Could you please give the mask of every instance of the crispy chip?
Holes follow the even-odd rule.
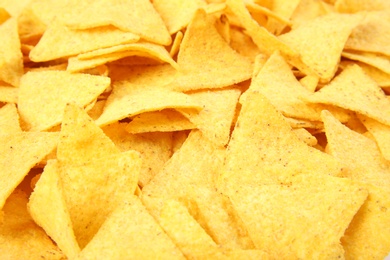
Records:
[[[115,46],[121,44],[137,42],[139,40],[139,36],[129,32],[124,32],[112,26],[108,26],[88,29],[84,30],[73,30],[69,28],[57,21],[50,24],[37,45],[31,51],[29,56],[32,61],[37,62],[47,61],[79,54],[103,48]],[[54,44],[57,48],[51,48]]]
[[[95,100],[110,84],[110,79],[107,77],[82,74],[74,74],[64,71],[42,71],[40,72],[29,72],[23,76],[19,93],[18,106],[21,118],[26,122],[29,130],[46,130],[61,123],[63,113],[65,106],[68,102],[75,102],[81,106],[86,106]]]
[[[143,113],[132,118],[130,123],[126,126],[126,131],[133,134],[149,132],[169,132],[187,130],[195,129],[196,125],[192,123],[189,119],[184,116],[179,112],[175,110],[169,109],[165,109],[157,112],[151,112]],[[194,111],[194,115],[198,113],[197,111]]]
[[[368,77],[358,65],[353,65],[348,67],[330,83],[315,93],[310,96],[302,97],[303,98],[310,102],[336,105],[343,108],[348,109],[375,119],[385,124],[390,125],[390,101],[387,99],[385,94],[375,81]]]
[[[69,213],[69,210],[66,204],[62,185],[59,174],[59,165],[56,159],[48,162],[30,198],[28,206],[30,212],[35,222],[44,229],[47,234],[53,239],[64,254],[70,258],[74,258],[79,253],[80,249],[75,237],[73,230],[72,223]]]
[[[11,18],[6,21],[0,25],[0,38],[4,40],[0,40],[0,80],[10,84],[18,88],[20,79],[23,74],[23,68],[21,48],[17,28],[17,22],[15,18]]]
[[[32,167],[33,167],[38,163],[57,146],[58,140],[58,133],[36,132],[19,132],[19,131],[12,134],[4,134],[0,135],[0,171],[2,182],[1,181],[0,198],[0,209],[2,208],[5,202],[8,197],[28,173]]]
[[[249,79],[252,71],[252,65],[250,60],[234,51],[222,37],[218,33],[211,20],[203,10],[198,10],[192,20],[185,33],[178,56],[177,61],[179,68],[179,75],[174,84],[179,89],[184,91],[209,88],[219,88],[229,86]]]
[[[7,10],[2,7],[0,7],[0,25],[11,17],[9,13],[8,14]]]
[[[22,132],[19,122],[19,115],[16,107],[15,104],[8,104],[0,108],[0,135],[7,134],[12,134],[20,132]]]
[[[37,259],[41,258],[54,259],[64,259],[64,255],[42,229],[36,225],[27,210],[27,195],[19,190],[15,190],[8,199],[4,207],[4,220],[0,227],[0,244],[1,242],[0,253],[1,257],[5,259]]]
[[[343,57],[353,60],[359,61],[367,64],[379,69],[388,74],[390,74],[390,56],[384,55],[378,53],[360,52],[344,51],[342,54]]]
[[[176,247],[172,241],[157,223],[154,218],[150,215],[140,201],[138,197],[130,196],[120,205],[116,209],[109,217],[102,226],[99,231],[93,239],[75,259],[89,259],[94,258],[117,259],[129,258],[129,252],[131,252],[131,258],[146,259],[153,258],[157,256],[163,259],[185,259],[180,250]]]
[[[149,0],[142,0],[134,1],[130,0],[114,1],[99,0],[99,1],[90,0],[81,2],[74,0],[72,0],[65,10],[61,14],[59,19],[68,26],[75,29],[84,29],[110,25],[115,26],[124,31],[131,32],[138,35],[142,38],[152,42],[164,45],[169,45],[171,42],[171,38],[167,29],[163,21]]]
[[[353,28],[361,21],[362,17],[361,15],[352,15],[332,13],[330,14],[324,15],[309,21],[296,28],[294,28],[289,32],[280,36],[279,39],[281,40],[300,53],[303,62],[309,67],[320,77],[321,81],[327,82],[331,80],[336,73],[338,64],[340,60],[340,55],[347,40]],[[305,40],[310,34],[310,42]]]
[[[389,9],[390,7],[390,3],[386,0],[336,0],[335,3],[335,9],[340,12],[353,13],[361,11],[373,11],[378,10]]]
[[[18,99],[18,97],[19,89],[17,88],[6,86],[1,86],[0,84],[0,102],[11,103],[17,103]]]
[[[295,10],[301,1],[302,0],[292,0],[294,1],[286,0],[274,0],[272,3],[271,10],[282,17],[287,20],[290,19]],[[272,17],[270,17],[267,21],[266,28],[271,32],[276,35],[278,35],[282,32],[286,25],[285,23],[281,23],[281,21],[276,19]]]

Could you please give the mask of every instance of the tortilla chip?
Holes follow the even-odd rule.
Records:
[[[8,0],[2,0],[1,2],[1,6],[13,17],[18,17],[19,15],[27,4],[29,3],[29,0],[22,0],[18,1]]]
[[[353,217],[367,198],[367,191],[360,186],[347,179],[318,174],[314,170],[312,173],[289,176],[277,183],[265,185],[250,184],[250,182],[242,183],[235,183],[235,192],[230,193],[230,198],[240,217],[243,221],[257,249],[263,250],[275,258],[299,258],[303,259],[324,257],[329,258],[343,258],[344,250],[339,242]]]
[[[336,11],[340,12],[351,13],[355,13],[361,11],[371,11],[389,9],[390,7],[390,3],[386,0],[372,0],[368,1],[364,0],[337,0],[335,3],[335,7]]]
[[[26,194],[19,190],[15,190],[7,200],[4,206],[4,219],[0,226],[0,244],[1,242],[0,255],[5,259],[37,259],[41,258],[54,259],[64,259],[64,255],[43,230],[38,226],[34,222],[27,210],[27,204],[28,200]]]
[[[187,130],[195,129],[196,125],[194,124],[187,118],[177,111],[169,109],[165,109],[157,112],[151,112],[143,113],[132,118],[130,123],[126,126],[126,131],[133,134],[151,132],[169,132]],[[194,113],[197,114],[197,112]]]
[[[188,108],[198,110],[201,108],[199,104],[193,100],[190,96],[183,93],[171,90],[167,87],[162,87],[154,85],[150,86],[146,86],[143,84],[135,82],[123,81],[113,83],[113,91],[107,100],[103,113],[96,122],[98,125],[103,126],[118,121],[127,117],[132,117],[139,114],[147,112],[158,111],[163,109],[182,108]]]
[[[131,251],[131,258],[144,259],[149,259],[158,256],[164,259],[185,259],[180,250],[176,247],[172,241],[157,223],[155,219],[150,215],[140,201],[138,197],[130,196],[120,205],[118,205],[116,209],[103,224],[99,231],[91,241],[75,259],[89,259],[94,258],[119,259],[128,258]]]
[[[126,130],[126,123],[115,123],[104,127],[103,128],[104,133],[110,138],[121,151],[136,150],[141,154],[142,160],[142,164],[138,182],[140,187],[144,187],[157,174],[172,155],[172,133],[148,133],[133,135],[135,134],[129,134]]]
[[[164,0],[153,0],[153,6],[161,16],[168,30],[171,35],[185,28],[190,22],[196,11],[200,8],[205,6],[206,2],[203,0],[173,0],[175,1],[169,0],[170,1]]]
[[[387,33],[390,29],[390,10],[384,10],[386,11],[369,12],[361,23],[352,32],[345,45],[345,49],[357,50],[367,52],[374,52],[379,53],[390,56],[390,39],[387,35]]]
[[[230,45],[232,49],[233,49],[243,56],[244,56],[252,60],[260,54],[260,51],[256,44],[254,43],[250,37],[240,30],[234,27],[233,27],[229,29],[230,35]]]
[[[137,42],[140,38],[139,36],[129,32],[124,32],[112,26],[108,26],[88,29],[84,30],[73,30],[57,21],[55,21],[49,25],[47,29],[38,43],[32,50],[29,56],[32,61],[37,62],[41,62],[76,55],[83,53],[127,43]],[[56,48],[52,48],[51,46],[56,46]]]
[[[302,141],[308,145],[313,147],[317,145],[317,139],[308,131],[304,128],[296,128],[298,129],[293,129],[293,132],[297,135],[298,139]]]
[[[0,108],[0,135],[8,134],[12,134],[20,132],[22,132],[22,130],[19,123],[19,115],[16,107],[15,104],[8,104]]]
[[[319,77],[314,75],[307,75],[299,80],[299,81],[303,87],[304,86],[307,89],[312,92],[316,92],[315,91],[318,85],[319,81]]]
[[[219,88],[229,86],[246,80],[250,78],[252,70],[252,64],[250,60],[234,51],[228,44],[219,34],[210,18],[206,14],[203,10],[198,10],[194,16],[185,33],[178,56],[177,61],[179,68],[179,73],[178,77],[175,81],[175,86],[180,90],[185,91],[209,88]]]
[[[324,2],[320,0],[301,0],[291,16],[292,25],[293,29],[299,26],[308,22],[308,21],[327,13],[325,8],[324,7]]]
[[[362,135],[351,130],[342,124],[327,111],[323,111],[323,117],[328,143],[327,151],[341,162],[348,170],[344,172],[344,176],[360,182],[368,183],[379,187],[386,190],[390,190],[390,163],[383,158],[377,144],[372,140]]]
[[[15,132],[11,134],[0,135],[0,172],[1,176],[0,203],[0,209],[2,208],[5,202],[8,197],[29,172],[31,168],[41,161],[44,157],[54,150],[58,142],[58,133],[38,132]]]
[[[101,0],[97,1],[91,0],[80,2],[75,0],[71,0],[69,6],[63,10],[59,17],[62,22],[71,28],[76,29],[84,29],[112,25],[124,31],[130,32],[138,35],[142,38],[151,42],[163,45],[169,45],[171,42],[171,38],[167,29],[162,19],[149,0],[144,0],[134,1],[130,0],[118,1],[109,1]]]
[[[365,116],[360,115],[358,116],[360,120],[371,134],[373,135],[380,150],[382,154],[385,159],[390,161],[390,126],[388,125],[381,124],[381,123],[375,120]]]
[[[390,74],[390,56],[384,55],[377,53],[362,52],[342,51],[342,56],[349,59],[362,62],[372,66],[388,74]]]
[[[390,213],[388,209],[390,208],[390,200],[388,190],[384,190],[369,185],[367,188],[369,189],[369,194],[367,200],[359,210],[350,224],[341,240],[345,253],[345,257],[349,259],[364,258],[366,259],[371,257],[379,259],[387,259],[390,250],[390,246],[388,242],[390,238],[390,229],[388,224],[390,220]]]
[[[17,22],[15,18],[11,18],[6,21],[0,25],[0,38],[3,39],[0,43],[0,51],[1,49],[0,58],[0,80],[12,85],[18,88],[20,79],[23,74],[23,66],[22,59],[21,46],[18,34]]]
[[[302,0],[296,0],[292,1],[286,0],[275,0],[277,1],[272,1],[272,3],[271,10],[282,17],[287,20],[290,19],[295,10],[301,1]],[[286,26],[286,24],[272,17],[268,18],[266,26],[267,30],[276,35],[280,35],[283,30]]]
[[[377,84],[383,88],[390,87],[390,74],[370,65],[361,62],[343,61],[340,63],[340,67],[343,69],[347,68],[346,67],[355,63],[362,68],[367,75],[377,82]]]
[[[170,51],[170,56],[173,57],[179,52],[181,43],[184,36],[184,34],[180,31],[178,32],[177,32],[175,36],[174,41],[172,44]]]
[[[333,81],[310,96],[301,97],[310,102],[335,105],[342,108],[351,110],[375,119],[385,124],[390,125],[390,103],[382,89],[378,86],[374,80],[367,76],[361,68],[357,65],[353,65],[344,69],[342,73],[337,76]]]
[[[7,11],[7,10],[2,7],[0,7],[0,25],[11,17],[11,16]]]
[[[230,132],[237,102],[241,92],[237,89],[227,89],[223,90],[209,91],[198,92],[190,95],[197,102],[202,105],[203,109],[198,112],[179,109],[179,111],[191,121],[201,131],[204,136],[219,146],[224,146],[228,143],[230,136]]]
[[[110,79],[107,77],[84,74],[74,74],[64,71],[43,71],[39,72],[29,72],[22,77],[19,95],[18,106],[21,118],[25,121],[30,131],[39,131],[46,130],[61,123],[63,113],[65,106],[68,102],[75,102],[81,106],[86,106],[95,100],[110,84]]]
[[[16,88],[8,86],[1,86],[0,84],[0,102],[11,103],[17,103],[18,99],[19,88]]]
[[[338,64],[340,60],[340,56],[346,42],[353,28],[357,26],[362,19],[362,15],[352,15],[332,13],[330,14],[324,15],[309,21],[296,28],[294,28],[289,32],[280,36],[279,39],[300,53],[303,62],[314,71],[317,76],[319,76],[321,81],[328,82],[333,78],[337,70]],[[310,35],[310,41],[307,40]],[[332,34],[332,38],[328,36]]]
[[[35,187],[34,191],[31,196],[28,205],[29,212],[36,223],[43,228],[48,235],[53,239],[64,254],[69,258],[73,258],[81,251],[75,237],[68,208],[65,201],[63,190],[63,186],[60,179],[59,164],[56,160],[53,160],[48,162],[45,169]]]

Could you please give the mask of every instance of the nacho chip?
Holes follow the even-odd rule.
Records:
[[[179,68],[179,73],[178,77],[175,81],[175,86],[180,90],[185,91],[209,88],[219,88],[229,86],[249,79],[252,71],[252,65],[250,60],[234,51],[222,37],[218,33],[211,20],[203,10],[198,10],[192,20],[185,33],[178,56],[177,61]]]
[[[157,112],[151,112],[143,113],[132,118],[130,123],[126,127],[126,131],[133,134],[151,132],[169,132],[187,130],[195,129],[196,125],[192,123],[189,119],[184,116],[179,112],[175,110],[169,109],[165,109]],[[196,114],[199,112],[195,111],[194,113]]]
[[[34,191],[31,196],[28,205],[29,212],[36,223],[43,228],[48,235],[53,239],[64,254],[69,258],[73,258],[81,251],[75,237],[69,212],[63,192],[63,187],[60,178],[59,165],[56,159],[48,162],[40,178],[35,187]]]
[[[184,34],[180,31],[176,33],[174,40],[174,43],[173,41],[169,54],[170,52],[170,56],[173,57],[179,52],[181,43],[184,36]]]
[[[110,79],[106,77],[83,74],[74,74],[64,71],[42,71],[40,72],[29,72],[23,76],[19,93],[18,106],[21,118],[26,122],[29,130],[46,130],[61,123],[63,113],[65,106],[68,102],[75,102],[81,106],[86,106],[95,100],[110,84]]]
[[[203,0],[173,0],[175,1],[169,0],[153,0],[153,6],[161,16],[168,30],[171,35],[185,28],[190,22],[196,11],[200,8],[205,6],[206,2]]]
[[[277,1],[272,1],[272,5],[270,9],[277,14],[287,20],[290,19],[295,10],[301,1],[302,0],[296,0],[292,1],[286,0],[275,0]],[[283,23],[279,20],[278,20],[273,17],[269,17],[267,21],[266,28],[272,33],[276,35],[280,35],[283,30],[288,24],[284,23]]]
[[[0,135],[11,134],[22,132],[19,122],[19,115],[16,107],[15,104],[8,104],[0,108]]]
[[[343,175],[354,180],[374,185],[386,190],[390,190],[390,163],[383,158],[377,144],[372,140],[362,135],[351,130],[342,124],[327,111],[323,111],[323,117],[328,143],[327,151],[341,162],[347,167],[347,171]],[[352,153],[347,151],[355,151]]]
[[[348,66],[353,64],[354,63],[361,67],[367,75],[377,82],[377,84],[383,88],[390,87],[390,74],[370,65],[360,62],[346,61],[342,61],[340,64],[340,68],[344,69]]]
[[[75,55],[95,50],[114,46],[127,43],[137,42],[140,38],[139,36],[129,32],[124,32],[112,26],[108,26],[88,29],[84,30],[73,30],[57,21],[55,21],[49,25],[47,29],[38,43],[32,50],[29,56],[32,61],[37,62],[42,62]],[[50,48],[55,45],[57,48]]]
[[[355,13],[361,11],[373,11],[378,10],[389,9],[390,7],[390,3],[386,0],[369,0],[371,1],[365,0],[336,0],[335,3],[335,9],[339,12],[351,13]]]
[[[385,159],[390,161],[390,126],[382,124],[375,120],[368,117],[362,115],[358,115],[358,117],[367,129],[374,137],[379,148],[382,154]]]
[[[5,202],[8,197],[28,173],[30,169],[38,163],[57,146],[58,140],[58,133],[24,132],[17,132],[12,134],[4,134],[0,135],[0,168],[2,183],[1,181],[0,198],[0,209],[2,208]]]
[[[367,191],[360,186],[346,179],[317,174],[314,170],[313,173],[295,176],[291,175],[278,183],[263,185],[250,184],[249,182],[236,184],[235,191],[230,194],[234,207],[243,221],[257,249],[263,250],[275,258],[300,258],[304,259],[321,257],[330,258],[343,258],[344,252],[340,240],[353,217],[364,202],[367,196]]]
[[[155,219],[150,215],[140,201],[138,197],[130,196],[120,205],[116,209],[109,217],[102,226],[97,234],[75,259],[89,259],[94,258],[119,259],[128,258],[131,251],[131,258],[146,259],[153,258],[157,256],[166,259],[185,259],[180,250],[176,247],[172,241],[157,223]]]
[[[0,84],[0,102],[9,103],[17,103],[18,99],[19,88],[16,88],[8,86],[1,86]]]
[[[0,7],[0,25],[11,17],[11,16],[7,11],[7,10],[2,7]]]
[[[164,45],[169,45],[171,42],[171,38],[167,29],[162,19],[155,9],[150,1],[146,0],[133,1],[129,0],[119,1],[108,1],[102,0],[96,1],[90,0],[81,2],[74,0],[72,0],[68,6],[62,12],[59,18],[62,22],[71,28],[76,29],[84,29],[112,25],[124,31],[130,32],[138,35],[142,38],[151,42]]]
[[[310,96],[301,97],[310,102],[335,105],[343,108],[348,109],[375,119],[385,124],[390,125],[390,103],[382,89],[378,86],[374,80],[367,76],[361,68],[357,65],[352,65],[343,70],[343,72],[336,77],[333,81]]]
[[[379,69],[388,74],[390,74],[390,57],[386,55],[384,55],[377,53],[362,52],[342,51],[342,56],[349,59],[362,62],[372,66]]]
[[[308,21],[325,14],[327,13],[325,8],[324,7],[324,2],[320,0],[301,0],[291,16],[292,25],[293,29],[307,22]]]
[[[6,21],[0,25],[0,38],[3,39],[0,43],[0,81],[3,81],[18,88],[20,79],[23,74],[23,68],[21,48],[17,28],[17,22],[15,18],[11,18]]]
[[[1,257],[5,259],[37,259],[41,258],[54,259],[64,259],[64,255],[43,230],[38,226],[34,222],[27,210],[27,205],[28,199],[26,194],[19,190],[15,190],[7,200],[4,206],[4,220],[0,226],[0,241],[1,245],[0,252]]]
[[[362,15],[352,15],[332,13],[330,14],[324,15],[309,21],[296,28],[294,28],[289,32],[280,36],[279,39],[297,51],[298,51],[301,56],[303,62],[314,71],[317,76],[319,76],[321,81],[328,82],[332,79],[336,72],[342,50],[353,28],[357,26],[362,19]],[[311,40],[307,41],[309,34]]]
[[[296,128],[298,129],[293,129],[293,132],[297,135],[298,139],[302,141],[308,145],[313,147],[317,145],[317,139],[308,131],[304,128]]]
[[[142,113],[163,110],[161,109],[176,108],[188,108],[198,110],[201,108],[199,104],[193,100],[190,96],[183,93],[171,90],[167,87],[162,87],[154,85],[150,86],[146,86],[137,82],[133,83],[128,81],[123,81],[113,83],[113,91],[107,100],[103,113],[96,122],[98,125],[103,126],[118,121],[127,117],[131,117]]]

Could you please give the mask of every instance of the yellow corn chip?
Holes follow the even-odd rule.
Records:
[[[379,187],[385,190],[390,190],[390,163],[383,158],[377,144],[372,140],[362,135],[351,130],[342,124],[327,111],[323,111],[323,117],[328,143],[327,151],[345,165],[347,169],[345,176],[357,181],[368,183]],[[355,151],[352,153],[347,151]]]
[[[321,81],[327,82],[331,80],[336,73],[338,64],[340,60],[340,56],[344,46],[353,28],[357,26],[362,19],[362,15],[353,15],[332,13],[330,14],[324,15],[309,21],[296,28],[294,28],[289,32],[280,36],[279,39],[284,42],[292,48],[299,52],[304,63],[309,67],[320,77]],[[311,40],[307,41],[309,34]]]
[[[370,65],[360,62],[351,62],[345,61],[340,63],[340,67],[344,69],[345,69],[346,66],[351,65],[353,64],[351,63],[355,63],[363,69],[365,73],[377,82],[377,84],[383,88],[388,87],[390,87],[390,73],[386,73],[383,71]]]
[[[40,72],[29,72],[23,76],[19,93],[18,107],[22,120],[26,122],[29,130],[46,130],[61,123],[63,113],[65,106],[68,102],[75,102],[81,106],[86,106],[95,100],[110,84],[110,79],[107,77],[82,74],[74,74],[64,71],[42,71]]]
[[[360,52],[344,51],[343,53],[342,51],[342,56],[349,59],[362,62],[372,66],[379,69],[388,74],[390,74],[390,56],[384,55],[378,53]]]
[[[16,88],[8,86],[1,86],[0,84],[0,102],[9,103],[17,103],[18,99],[19,88]]]
[[[127,117],[131,117],[138,114],[170,108],[182,108],[201,109],[200,105],[191,98],[190,96],[183,93],[171,90],[169,88],[152,85],[153,86],[148,86],[135,82],[122,81],[114,83],[112,93],[107,100],[106,105],[102,114],[96,122],[100,126],[106,125],[118,121]]]
[[[58,142],[58,133],[24,132],[15,132],[17,133],[0,135],[0,171],[2,182],[1,181],[0,198],[0,209],[2,208],[5,202],[8,197],[29,172],[31,168],[41,161],[45,156],[54,150]]]
[[[177,111],[169,109],[165,109],[157,112],[151,112],[143,113],[132,118],[130,123],[126,127],[126,131],[133,134],[151,132],[169,132],[187,130],[195,129],[196,125],[194,124],[187,118]],[[193,112],[197,115],[198,110]]]
[[[390,229],[388,224],[390,220],[390,213],[388,210],[390,207],[389,191],[368,185],[369,193],[366,201],[357,213],[349,226],[341,240],[345,253],[345,259],[355,259],[359,258],[366,259],[371,258],[384,259],[388,259],[390,247],[388,242],[390,238]]]
[[[168,30],[171,35],[185,28],[190,22],[196,11],[200,8],[205,6],[206,2],[203,0],[154,0],[153,5],[165,23]]]
[[[22,132],[19,122],[19,115],[16,107],[15,104],[8,104],[0,108],[0,135],[8,134],[12,134],[20,132]]]
[[[180,47],[182,40],[184,36],[184,34],[180,31],[178,32],[177,32],[175,36],[174,41],[172,44],[170,51],[170,56],[173,57],[179,52]]]
[[[299,80],[300,83],[307,89],[312,92],[316,92],[315,91],[318,85],[319,81],[319,77],[314,75],[307,75]]]
[[[7,10],[2,7],[0,7],[0,25],[11,17],[11,16],[7,11]]]
[[[19,190],[15,190],[8,199],[4,207],[4,220],[0,227],[0,242],[2,246],[0,248],[0,254],[3,259],[37,259],[41,258],[52,259],[64,259],[64,255],[43,230],[38,226],[34,222],[27,210],[27,204],[28,200],[26,194]]]
[[[336,0],[335,3],[335,7],[338,12],[353,13],[361,11],[373,11],[378,10],[389,9],[390,7],[390,3],[386,0]]]
[[[185,33],[178,56],[177,61],[179,68],[179,73],[178,78],[174,81],[177,88],[184,91],[209,88],[219,88],[229,86],[249,79],[252,71],[252,65],[250,60],[234,51],[222,37],[218,33],[212,22],[203,10],[198,10],[192,20]]]
[[[390,56],[390,38],[387,33],[390,29],[390,9],[385,11],[371,12],[367,14],[365,18],[352,32],[345,45],[345,49],[357,50],[367,52],[374,52],[379,53]]]
[[[294,1],[286,0],[275,0],[277,1],[272,1],[272,5],[270,9],[275,13],[287,20],[291,18],[292,15],[301,1],[302,0],[292,0]],[[276,35],[278,35],[282,32],[286,25],[285,23],[282,23],[278,20],[272,17],[270,17],[267,21],[266,28],[272,33]]]
[[[329,104],[348,109],[375,119],[385,124],[390,125],[390,100],[387,99],[385,94],[375,81],[368,77],[358,65],[353,65],[348,67],[330,83],[312,95],[303,97],[306,101],[317,103]]]
[[[136,1],[128,0],[110,0],[112,1],[100,0],[96,1],[92,0],[88,0],[81,2],[74,0],[72,0],[66,9],[63,10],[59,18],[64,23],[71,28],[78,29],[84,29],[110,25],[115,26],[124,31],[131,32],[138,35],[142,38],[151,42],[164,45],[169,45],[171,42],[171,38],[167,29],[162,19],[149,0],[140,0]]]
[[[228,143],[230,135],[230,131],[235,113],[236,104],[241,93],[238,89],[227,89],[223,90],[196,92],[190,96],[198,103],[202,105],[203,109],[199,112],[180,109],[178,110],[186,117],[202,132],[203,136],[220,146],[224,146]]]
[[[298,129],[293,129],[293,132],[297,135],[298,139],[302,141],[308,145],[310,146],[314,146],[317,145],[317,139],[309,132],[304,128],[296,128]]]
[[[16,18],[11,18],[6,21],[0,25],[0,38],[2,39],[0,42],[0,80],[17,87],[19,86],[20,77],[23,75],[23,66],[22,59],[21,46],[18,34],[17,23]]]
[[[320,0],[301,0],[291,16],[291,20],[293,24],[293,28],[297,27],[319,16],[323,15],[327,13],[324,7],[323,8],[324,2]]]
[[[18,31],[20,39],[22,43],[29,43],[33,42],[34,43],[38,41],[39,41],[39,39],[44,33],[47,27],[47,26],[41,19],[33,10],[31,7],[32,3],[38,1],[30,1],[30,5],[23,9],[23,10],[19,16],[18,17]],[[41,12],[37,13],[40,14]]]
[[[390,161],[390,126],[388,125],[381,124],[381,123],[375,120],[368,117],[362,115],[358,115],[358,117],[367,129],[374,137],[379,148],[382,154],[385,159]]]
[[[75,259],[92,259],[96,258],[113,259],[122,259],[129,258],[131,253],[131,258],[142,259],[148,259],[158,257],[162,259],[185,259],[181,251],[176,247],[172,241],[148,212],[137,197],[131,195],[120,205],[116,209],[109,217],[102,226],[99,231],[91,241]]]
[[[172,155],[172,133],[152,133],[138,134],[136,135],[128,133],[125,128],[127,123],[115,123],[104,127],[103,128],[104,133],[110,138],[121,151],[136,150],[141,154],[142,160],[142,164],[138,182],[138,183],[142,188],[157,174]]]
[[[29,57],[33,62],[40,62],[58,59],[59,58],[71,56],[91,51],[127,43],[132,43],[139,40],[139,36],[129,32],[124,32],[112,26],[108,26],[88,29],[84,30],[73,30],[69,28],[57,21],[55,21],[49,25],[47,29],[38,43],[31,51]],[[55,45],[57,48],[50,48]]]
[[[266,252],[274,258],[293,259],[343,258],[344,252],[340,240],[353,217],[367,198],[367,191],[360,186],[347,179],[318,174],[314,170],[313,173],[287,177],[275,184],[261,185],[246,183],[236,183],[235,191],[230,194],[234,207],[245,224],[249,234],[257,248]]]
[[[72,222],[69,214],[69,210],[66,204],[63,190],[63,186],[60,179],[59,164],[56,160],[53,160],[48,162],[40,178],[35,187],[34,191],[31,196],[28,205],[29,210],[35,222],[44,229],[47,234],[53,239],[64,254],[69,258],[73,258],[81,251],[77,242],[73,231]]]
[[[232,48],[240,54],[252,60],[260,54],[260,50],[259,49],[249,36],[245,34],[245,33],[238,29],[233,27],[229,29],[230,35],[230,44],[231,48]]]
[[[0,2],[0,6],[1,6],[6,9],[7,12],[13,17],[18,17],[19,15],[22,11],[24,7],[28,4],[30,0],[22,0],[18,1],[8,0],[1,0]]]

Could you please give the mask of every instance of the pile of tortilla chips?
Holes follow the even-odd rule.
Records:
[[[61,0],[0,0],[0,259],[384,259],[390,251],[390,0],[380,0]]]

